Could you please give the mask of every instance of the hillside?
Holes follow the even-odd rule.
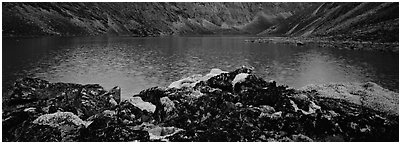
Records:
[[[101,35],[105,34],[109,35],[150,36],[168,35],[217,34],[253,34],[261,32],[269,26],[277,24],[284,19],[316,3],[151,3],[146,2],[144,3],[3,3],[3,36],[32,36],[51,35],[66,36],[89,35]]]
[[[398,42],[399,26],[399,14],[399,3],[323,3],[319,5],[314,5],[310,8],[296,14],[289,18],[284,20],[280,23],[269,28],[258,34],[261,36],[269,36],[273,35],[297,37],[327,37],[331,39],[338,40],[366,41],[385,42]]]
[[[133,36],[189,35],[208,34],[246,34],[264,36],[313,37],[328,38],[333,40],[350,41],[398,42],[398,15],[399,3],[379,3],[375,2],[363,3],[266,3],[160,3],[144,2],[146,3],[3,3],[3,36],[42,36],[46,35],[69,36],[102,35]]]

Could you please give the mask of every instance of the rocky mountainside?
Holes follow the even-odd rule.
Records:
[[[268,36],[309,37],[327,38],[331,40],[350,41],[366,41],[384,43],[391,43],[398,42],[398,19],[399,3],[391,3],[368,2],[362,3],[335,3],[331,2],[323,3],[219,3],[156,3],[146,2],[144,3],[3,3],[3,27],[3,36],[41,36],[46,35],[69,36],[102,35],[133,36],[187,35],[210,34],[232,34]]]
[[[399,30],[399,3],[389,3],[368,2],[364,3],[323,3],[318,5],[314,5],[308,9],[295,14],[289,18],[267,29],[258,34],[262,36],[275,35],[297,37],[295,36],[314,37],[327,37],[336,40],[368,41],[381,42],[398,42]]]
[[[187,35],[196,34],[250,34],[259,33],[271,25],[275,25],[284,19],[312,5],[316,5],[318,3],[155,3],[145,2],[143,3],[2,3],[3,12],[3,36],[30,36],[53,35],[65,36],[84,35],[101,35],[105,34],[110,35],[149,36],[170,35],[183,34]]]
[[[273,81],[268,82],[253,74],[250,68],[243,67],[230,72],[226,72],[219,69],[212,69],[210,73],[205,75],[196,75],[173,82],[169,87],[155,87],[147,89],[124,100],[120,99],[120,89],[116,87],[108,91],[96,84],[50,83],[44,80],[33,78],[27,78],[16,81],[13,89],[8,93],[9,99],[3,101],[3,112],[2,121],[3,141],[110,141],[114,142],[121,141],[219,141],[232,142],[239,141],[243,142],[270,141],[299,141],[303,142],[320,141],[399,141],[399,114],[398,93],[387,90],[373,83],[311,85],[299,90],[282,85],[278,85]]]

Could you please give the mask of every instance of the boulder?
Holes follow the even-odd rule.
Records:
[[[296,135],[292,135],[291,137],[294,142],[312,142],[314,141],[310,138],[302,134],[298,134]]]
[[[92,123],[92,121],[87,122],[82,120],[77,116],[74,114],[70,112],[55,112],[57,113],[50,114],[46,114],[39,117],[33,121],[33,124],[41,125],[45,125],[56,128],[60,131],[62,137],[61,141],[78,141],[79,131],[82,127],[86,127]]]
[[[21,109],[17,109],[13,111],[5,112],[3,112],[2,123],[3,141],[29,141],[28,137],[25,137],[25,139],[20,139],[24,134],[25,133],[31,133],[35,131],[25,131],[32,127],[32,121],[36,119],[38,117],[44,113],[40,109],[34,108],[23,108]],[[56,129],[44,127],[36,127],[40,129],[42,129],[40,128],[47,129],[43,131],[51,130],[49,131],[53,131]],[[30,138],[34,138],[33,141],[38,140],[39,134],[34,136]],[[57,141],[62,140],[57,138]],[[45,135],[41,135],[39,136],[43,136]],[[59,136],[55,136],[53,137],[57,137]]]
[[[137,107],[142,110],[144,110],[151,113],[154,113],[156,109],[156,106],[149,102],[147,102],[143,101],[141,97],[132,97],[126,100],[131,103],[133,105]]]
[[[398,141],[398,94],[382,88],[376,84],[372,83],[358,84],[352,83],[313,85],[297,90],[284,85],[279,85],[273,81],[268,82],[252,73],[252,68],[242,67],[229,73],[215,69],[205,76],[199,76],[177,82],[171,88],[155,87],[144,90],[130,98],[120,102],[119,94],[120,88],[116,87],[109,91],[104,90],[101,86],[94,84],[85,85],[62,83],[51,83],[37,79],[27,79],[18,81],[9,96],[8,100],[3,103],[8,107],[3,112],[3,141],[158,141],[219,141],[230,142],[239,141],[244,142],[267,141],[300,141],[304,142],[323,141]]]
[[[194,75],[189,77],[188,77],[174,82],[169,85],[168,88],[174,88],[179,89],[183,87],[194,87],[198,81],[199,82],[202,78],[202,75]]]
[[[167,138],[176,134],[179,132],[183,131],[183,129],[172,127],[157,127],[153,128],[149,130],[148,131],[150,136],[150,140],[157,140],[164,141],[168,141],[168,139]]]
[[[167,97],[163,97],[160,99],[161,105],[163,108],[162,116],[162,120],[168,120],[174,118],[178,116],[174,102]]]
[[[66,138],[58,128],[49,126],[50,125],[43,125],[33,124],[32,126],[28,127],[24,130],[20,133],[22,133],[20,137],[19,137],[17,141],[22,142],[59,142],[63,141],[64,138]],[[9,140],[4,140],[4,139],[2,140],[7,141]]]
[[[245,79],[250,75],[247,73],[241,73],[237,75],[236,75],[233,81],[232,80],[232,84],[234,87],[236,83],[240,83],[245,81]]]
[[[220,69],[214,68],[216,69],[212,69],[209,73],[204,76],[203,76],[199,74],[194,75],[174,82],[169,85],[168,88],[174,88],[179,89],[185,87],[193,87],[200,82],[205,81],[211,78],[212,77],[219,75],[223,73],[229,73],[225,71],[223,71]]]
[[[70,125],[79,126],[87,126],[92,122],[87,122],[82,120],[77,116],[74,114],[70,112],[57,112],[55,113],[42,115],[33,121],[34,124],[44,125],[48,125],[52,127],[60,127],[66,124]]]
[[[105,94],[106,95],[109,97],[112,105],[116,105],[121,102],[121,88],[117,86],[114,87]]]
[[[390,114],[395,115],[399,115],[399,102],[398,104],[399,99],[398,94],[389,90],[383,88],[376,84],[371,82],[365,83],[338,83],[315,85],[309,85],[305,87],[301,88],[301,90],[315,92],[312,94],[316,97],[330,98],[337,99],[345,100],[348,102],[363,106],[372,109],[384,112]]]
[[[90,84],[84,85],[68,83],[51,83],[47,81],[34,78],[25,78],[19,80],[15,83],[15,87],[12,91],[9,100],[5,103],[6,109],[11,111],[16,108],[39,107],[45,111],[45,113],[53,113],[59,111],[67,112],[71,112],[79,116],[80,118],[85,119],[92,115],[98,113],[115,105],[115,102],[110,103],[110,95],[105,94],[114,94],[113,96],[118,98],[118,88],[113,89],[108,93],[104,88],[97,84]]]
[[[87,127],[80,130],[79,137],[79,141],[98,142],[119,142],[140,141],[149,141],[149,134],[145,131],[135,129],[133,126],[129,126],[121,119],[121,115],[113,111],[105,111],[101,113],[88,118],[88,120],[93,121]]]
[[[146,141],[150,141],[148,132],[133,129],[133,127],[124,126],[120,124],[116,123],[110,118],[98,118],[100,119],[95,119],[94,124],[94,125],[91,125],[87,128],[82,130],[80,134],[80,140],[78,141],[97,142],[119,142]],[[96,125],[100,125],[98,126],[94,126]]]

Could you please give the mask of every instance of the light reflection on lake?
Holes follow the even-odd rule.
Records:
[[[112,37],[89,37],[55,38],[3,38],[3,87],[8,86],[18,78],[28,76],[39,77],[52,82],[66,82],[86,84],[91,83],[98,83],[108,89],[119,85],[122,89],[122,95],[126,97],[139,92],[144,89],[156,86],[167,86],[175,80],[195,74],[205,74],[213,68],[218,68],[228,71],[233,70],[243,65],[255,67],[255,74],[261,76],[267,80],[273,79],[282,84],[297,88],[314,83],[345,82],[361,82],[372,81],[386,88],[398,91],[398,54],[367,51],[358,51],[322,48],[313,45],[299,46],[283,44],[249,43],[243,42],[250,37],[158,37],[154,38]]]

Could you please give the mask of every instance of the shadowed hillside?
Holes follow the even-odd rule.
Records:
[[[339,40],[369,41],[386,42],[398,42],[398,37],[399,29],[398,31],[399,3],[324,3],[320,5],[315,5],[309,9],[296,14],[278,24],[258,34],[263,36],[272,35],[297,36],[310,36],[327,37]]]
[[[182,3],[149,3],[3,3],[3,36],[30,36],[53,35],[65,36],[90,35],[149,36],[172,35],[224,34],[257,34],[261,36],[319,37],[324,37],[336,40],[370,41],[383,42],[398,42],[398,3],[280,3]]]
[[[103,35],[101,34],[116,35],[145,36],[172,35],[181,34],[189,35],[194,34],[214,34],[218,33],[229,34],[242,34],[259,32],[273,24],[277,24],[279,20],[283,20],[282,16],[277,20],[275,20],[278,14],[283,13],[290,16],[297,11],[309,7],[310,3],[3,3],[3,35],[8,36],[63,35],[71,36],[78,35]],[[257,26],[264,29],[250,27],[246,24],[252,21],[258,21]],[[258,13],[264,13],[255,18]],[[267,20],[260,21],[259,19],[266,19],[267,16]],[[260,25],[267,25],[261,27]]]

